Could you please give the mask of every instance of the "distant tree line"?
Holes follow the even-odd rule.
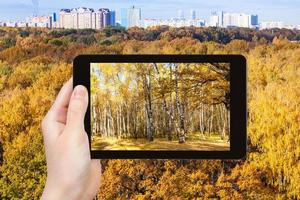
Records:
[[[145,29],[145,28],[132,27],[127,30],[122,27],[107,27],[101,30],[85,29],[78,30],[74,29],[54,29],[56,30],[38,28],[34,29],[26,28],[4,28],[0,29],[0,49],[8,48],[15,45],[18,36],[20,37],[41,36],[45,38],[44,42],[57,46],[68,45],[71,43],[83,44],[88,45],[97,44],[110,45],[129,40],[147,41],[164,40],[169,41],[180,38],[192,38],[202,42],[211,42],[211,41],[222,44],[230,43],[233,40],[243,40],[248,42],[263,43],[270,43],[275,38],[285,39],[293,41],[300,41],[300,30],[282,29],[275,28],[273,29],[260,30],[245,28],[228,28],[206,27],[186,27],[178,28],[166,26],[158,26]]]

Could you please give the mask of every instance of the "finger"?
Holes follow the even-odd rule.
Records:
[[[73,131],[77,130],[84,131],[84,119],[88,104],[88,94],[87,90],[84,86],[78,85],[74,90],[71,97],[68,109],[67,115],[67,119],[66,128],[67,128]]]
[[[60,91],[54,103],[48,112],[44,119],[42,123],[42,128],[45,139],[48,141],[52,138],[55,138],[61,134],[60,128],[61,129],[62,129],[66,121],[67,109],[69,100],[72,93],[72,77],[68,82],[64,84],[64,85]]]
[[[49,112],[49,119],[52,121],[61,123],[66,124],[66,120],[68,107],[70,99],[72,94],[73,88],[73,79],[71,78],[62,88],[59,93],[56,99]]]

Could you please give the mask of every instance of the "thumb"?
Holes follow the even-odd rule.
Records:
[[[72,94],[69,104],[67,116],[66,128],[67,128],[74,131],[77,130],[84,130],[84,119],[85,115],[88,105],[88,94],[87,90],[84,86],[78,85],[80,86],[76,86]]]

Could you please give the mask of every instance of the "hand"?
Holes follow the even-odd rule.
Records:
[[[61,199],[92,199],[95,197],[100,185],[101,167],[99,160],[91,160],[90,155],[88,137],[84,129],[84,118],[88,104],[88,93],[86,88],[82,86],[77,86],[73,92],[72,83],[72,79],[70,79],[62,88],[58,95],[56,100],[42,122],[42,129],[44,137],[47,165],[47,178],[46,183],[42,197],[42,199],[48,199],[52,200]]]

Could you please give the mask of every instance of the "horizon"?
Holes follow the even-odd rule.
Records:
[[[266,0],[265,2],[261,2],[258,0],[245,0],[242,2],[239,0],[234,0],[229,3],[224,0],[213,0],[209,2],[194,2],[191,0],[183,1],[185,0],[165,0],[163,3],[158,0],[153,0],[149,2],[146,0],[141,0],[133,4],[126,0],[119,2],[112,0],[104,0],[100,3],[96,0],[79,0],[56,3],[59,0],[45,0],[39,2],[39,10],[38,15],[49,15],[54,12],[58,14],[60,9],[67,8],[87,7],[96,9],[104,7],[114,10],[118,13],[123,8],[128,8],[134,5],[134,6],[142,9],[142,19],[165,19],[177,17],[178,10],[183,10],[185,18],[189,18],[191,10],[195,10],[198,18],[208,21],[212,11],[222,11],[232,13],[242,13],[258,15],[260,22],[265,21],[281,21],[288,25],[300,25],[300,0],[279,0],[275,3],[270,0]],[[35,9],[32,2],[37,2],[37,0],[16,0],[13,2],[0,2],[0,21],[23,21],[34,15]],[[280,17],[277,13],[281,13]],[[117,20],[119,17],[117,13]]]

